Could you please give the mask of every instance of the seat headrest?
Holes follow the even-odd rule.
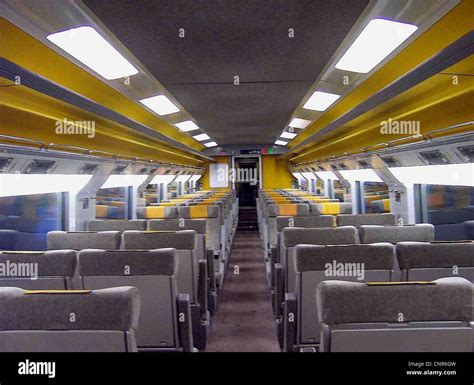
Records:
[[[384,213],[380,214],[345,214],[337,215],[337,226],[345,226],[349,225],[354,226],[358,228],[362,225],[396,225],[396,215],[389,213]]]
[[[285,227],[301,227],[306,228],[329,227],[335,227],[335,223],[333,215],[322,215],[320,216],[310,216],[302,217],[298,216],[294,217],[288,217],[280,216],[276,218],[277,224],[277,232],[281,232]]]
[[[287,204],[270,204],[268,207],[268,217],[287,216],[309,216],[309,206],[306,204],[293,204],[289,203]]]
[[[391,282],[375,285],[364,283],[331,280],[322,282],[318,285],[317,292],[318,316],[321,323],[330,324],[362,323],[381,322],[398,323],[402,320],[406,322],[439,321],[462,321],[469,322],[472,317],[472,283],[462,278],[442,278],[427,284],[408,282],[395,283]]]
[[[88,248],[107,249],[113,250],[120,248],[121,236],[120,231],[80,232],[53,231],[48,233],[47,237],[48,249],[51,250],[61,250],[65,249],[80,250]]]
[[[220,207],[217,205],[198,205],[194,206],[179,207],[179,214],[181,218],[187,219],[210,218],[219,218],[220,214]]]
[[[196,250],[197,246],[197,233],[193,230],[184,230],[180,231],[149,231],[145,232],[135,231],[126,231],[123,233],[124,249],[129,250],[147,250],[167,248],[173,248],[179,250]]]
[[[140,311],[140,296],[138,290],[134,287],[120,287],[89,291],[77,291],[45,292],[32,295],[27,291],[17,288],[6,287],[0,289],[0,330],[112,330],[121,331],[136,330]]]
[[[283,229],[281,235],[284,248],[285,247],[293,247],[299,244],[321,244],[325,245],[340,244],[353,244],[358,243],[357,230],[354,226],[344,226],[346,227],[330,228],[305,228],[289,227]]]
[[[0,263],[5,265],[16,266],[17,277],[30,277],[34,278],[39,277],[73,277],[77,262],[76,251],[72,250],[54,250],[50,251],[39,252],[17,251],[6,251],[0,252]],[[1,275],[0,279],[6,276]]]
[[[331,246],[319,245],[297,245],[295,250],[296,262],[296,269],[298,272],[313,271],[322,271],[326,270],[327,264],[332,264],[333,262],[345,264],[347,263],[354,264],[363,264],[365,270],[392,270],[394,265],[395,255],[395,246],[388,243],[379,243],[366,245],[357,244],[353,245],[335,245]]]
[[[456,243],[452,242],[446,243],[404,242],[397,243],[396,249],[399,265],[401,269],[406,270],[416,268],[452,268],[453,266],[464,267],[474,267],[474,241],[469,242],[460,242]]]
[[[352,213],[352,204],[347,202],[325,202],[323,203],[316,203],[310,205],[311,212],[315,215],[331,215],[344,214],[348,214]]]
[[[171,276],[176,275],[177,269],[177,263],[175,257],[175,249],[171,248],[166,249],[148,250],[119,250],[115,251],[88,249],[79,252],[79,268],[81,276],[126,276],[149,275],[160,275]]]
[[[362,225],[361,224],[359,232],[361,243],[368,243],[387,242],[395,244],[399,242],[407,241],[430,242],[434,240],[434,226],[431,224],[415,224],[417,225],[397,226]]]

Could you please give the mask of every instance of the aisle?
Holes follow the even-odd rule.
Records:
[[[226,278],[221,296],[220,306],[212,327],[210,339],[206,351],[211,352],[279,352],[277,337],[276,326],[271,306],[271,295],[267,286],[265,266],[262,256],[258,232],[254,231],[238,231],[234,241],[234,246],[231,254]],[[239,274],[234,274],[234,266],[239,266]]]

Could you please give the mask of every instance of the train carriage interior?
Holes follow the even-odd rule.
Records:
[[[332,352],[368,353],[473,352],[474,342],[474,0],[228,0],[0,0],[0,353],[78,352],[219,353],[242,352],[313,353],[316,358]]]

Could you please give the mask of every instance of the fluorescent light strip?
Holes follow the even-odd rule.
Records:
[[[187,132],[199,129],[199,128],[193,121],[189,120],[188,121],[184,121],[179,123],[176,123],[175,126],[179,128],[182,132]]]
[[[92,175],[58,174],[0,174],[0,197],[27,195],[52,193],[61,192],[77,193],[79,191],[87,184],[92,177]]]
[[[298,118],[293,118],[291,122],[289,124],[290,127],[299,128],[303,129],[307,127],[311,122],[312,121],[304,119]]]
[[[404,167],[395,167],[389,168],[390,172],[402,183],[406,186],[412,184],[426,184],[443,185],[466,186],[474,186],[474,163],[465,163],[461,164],[435,165]]]
[[[204,143],[204,146],[209,147],[213,147],[217,146],[217,143],[213,141],[212,142]]]
[[[193,136],[194,139],[198,141],[202,141],[210,139],[210,137],[206,134],[200,134]]]
[[[312,95],[304,105],[303,108],[316,111],[324,111],[330,106],[338,99],[340,98],[340,95],[335,94],[321,91],[315,91]]]
[[[339,178],[331,171],[317,171],[319,172],[315,172],[315,173],[318,177],[324,181],[329,180],[339,180]]]
[[[375,182],[382,182],[382,181],[378,175],[377,175],[373,169],[357,169],[355,170],[340,170],[339,172],[343,177],[345,179],[352,182],[356,181]]]
[[[82,63],[106,79],[111,80],[133,75],[138,73],[138,70],[129,62],[109,43],[94,29],[88,26],[80,27],[48,35],[47,39],[56,45]]]
[[[296,137],[298,135],[295,133],[288,132],[284,132],[279,136],[282,138],[290,139],[290,140]]]
[[[289,143],[288,142],[280,140],[276,140],[275,143],[277,145],[285,146]]]
[[[102,189],[111,188],[130,186],[139,187],[148,177],[148,175],[110,175],[107,180],[103,183],[101,187]]]
[[[160,184],[162,183],[166,185],[173,181],[176,177],[175,175],[156,175],[150,182],[150,184]]]
[[[382,19],[372,19],[341,58],[335,66],[337,69],[360,73],[367,73],[383,60],[417,30],[417,26],[390,20]]]
[[[149,98],[141,99],[140,102],[156,113],[161,116],[166,115],[180,111],[178,107],[173,103],[164,95],[157,95]]]

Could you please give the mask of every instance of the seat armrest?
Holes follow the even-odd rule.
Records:
[[[283,350],[286,352],[293,352],[296,350],[294,348],[296,340],[297,310],[297,302],[296,297],[294,293],[287,293],[285,296],[285,300],[283,306],[283,314],[284,336]]]
[[[180,343],[184,352],[194,352],[192,328],[191,307],[190,302],[190,298],[189,294],[179,294],[177,300],[177,307],[178,315],[177,313],[178,323],[178,331],[179,335]]]
[[[276,246],[272,246],[270,250],[270,269],[271,287],[274,288],[275,286],[275,264],[277,263],[278,259],[278,249]]]
[[[209,283],[208,278],[208,273],[207,260],[201,258],[198,262],[199,275],[198,282],[198,299],[200,306],[201,310],[201,314],[206,315],[208,310],[208,287]]]
[[[275,280],[274,297],[275,301],[274,306],[274,310],[277,317],[282,315],[282,303],[284,299],[284,268],[282,264],[278,263],[275,266]]]
[[[213,292],[216,292],[216,283],[214,265],[214,251],[211,249],[207,249],[207,256],[206,254],[207,262],[208,274],[209,286],[209,290]]]

